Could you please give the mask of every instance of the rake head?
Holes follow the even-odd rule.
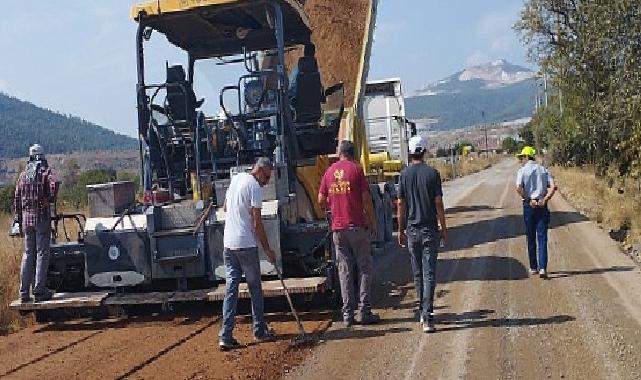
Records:
[[[298,335],[291,339],[290,344],[291,347],[300,347],[311,346],[315,345],[318,341],[318,337],[304,333]]]

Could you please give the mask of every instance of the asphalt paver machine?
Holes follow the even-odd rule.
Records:
[[[263,188],[263,222],[289,287],[295,293],[332,293],[336,285],[327,221],[314,214],[314,194],[308,194],[296,175],[298,168],[313,164],[318,156],[335,153],[343,111],[343,86],[339,83],[328,88],[323,87],[312,43],[309,23],[299,2],[292,0],[158,0],[132,7],[132,18],[139,24],[136,36],[138,129],[143,199],[135,200],[133,187],[123,183],[102,184],[89,189],[90,214],[85,224],[81,248],[84,253],[84,285],[59,288],[53,301],[31,305],[14,303],[14,307],[24,311],[54,308],[163,303],[196,300],[221,300],[224,292],[223,235],[225,217],[222,205],[231,178],[236,174],[248,170],[258,157],[271,157],[275,166],[270,182]],[[165,64],[166,80],[162,83],[147,83],[146,78],[146,57],[148,42],[162,35],[186,56],[187,66]],[[210,71],[235,64],[243,72],[234,83],[200,100],[194,92],[195,64],[209,66]],[[266,297],[282,295],[275,268],[260,251],[261,267]],[[221,111],[213,115],[205,114],[204,101],[217,103]],[[286,52],[294,47],[305,51],[297,60],[286,59]],[[52,266],[65,264],[52,258]]]

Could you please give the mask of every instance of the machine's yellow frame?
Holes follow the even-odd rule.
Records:
[[[237,4],[255,2],[255,0],[150,0],[139,4],[133,5],[130,12],[130,17],[135,20],[137,19],[140,12],[144,12],[149,16],[159,15],[165,13],[179,12],[186,11],[202,7],[214,6],[219,5]],[[303,9],[300,3],[294,0],[279,0],[298,10],[301,15],[305,15]],[[306,17],[303,18],[309,26],[309,23]]]

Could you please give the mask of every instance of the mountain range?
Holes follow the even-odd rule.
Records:
[[[530,117],[534,110],[534,95],[536,83],[535,73],[529,69],[508,63],[504,59],[485,64],[467,68],[439,81],[428,85],[409,95],[406,99],[406,111],[408,119],[421,121],[436,130],[446,130],[466,127],[483,123],[508,121]]]
[[[46,153],[63,153],[87,151],[124,150],[137,148],[137,141],[130,137],[119,134],[77,117],[66,115],[39,107],[31,103],[0,93],[0,147],[0,159],[8,159],[26,156],[28,147],[36,142],[44,146]]]
[[[528,69],[500,60],[486,64],[467,68],[437,82],[427,85],[406,97],[406,113],[408,118],[436,130],[446,130],[466,127],[486,122],[500,122],[526,118],[532,116],[534,105],[535,73]],[[28,146],[36,142],[44,145],[47,152],[52,154],[88,151],[102,151],[135,149],[138,145],[135,139],[119,134],[77,117],[66,115],[39,107],[0,92],[0,159],[8,159],[26,156]]]

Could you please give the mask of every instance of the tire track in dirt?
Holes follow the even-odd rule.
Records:
[[[184,344],[190,340],[201,334],[206,330],[213,326],[220,321],[220,318],[217,318],[202,326],[198,328],[194,331],[170,345],[157,352],[157,353],[141,363],[137,365],[125,373],[117,377],[116,376],[116,380],[123,380],[138,372],[144,368],[157,360],[171,351]]]
[[[94,331],[90,335],[92,339],[85,339],[62,350],[57,350],[30,365],[22,367],[11,374],[19,378],[58,378],[75,379],[114,378],[145,362],[159,353],[159,347],[169,347],[208,324],[198,320],[175,318],[169,321],[156,318],[145,318],[141,320],[111,320],[47,325],[40,330],[47,333],[40,338],[49,342],[55,341],[57,333],[69,331]]]
[[[128,377],[134,379],[146,379],[164,377],[179,379],[271,379],[279,378],[286,372],[298,365],[314,348],[313,346],[305,347],[291,347],[289,340],[298,334],[297,327],[289,314],[280,313],[267,315],[268,321],[277,334],[278,340],[273,342],[257,343],[253,342],[251,316],[239,316],[234,335],[245,347],[241,350],[222,352],[217,348],[218,328],[211,328],[166,353]],[[331,324],[331,313],[308,312],[300,314],[305,330],[311,334],[322,334]]]
[[[12,369],[2,374],[0,374],[0,378],[3,378],[13,374],[25,368],[35,364],[50,357],[54,355],[59,354],[67,350],[104,332],[105,331],[97,331],[67,344],[59,347],[53,350],[39,356]]]
[[[57,379],[138,379],[161,378],[184,379],[192,378],[205,379],[235,378],[270,379],[277,378],[300,363],[312,351],[313,347],[290,348],[289,340],[298,334],[297,326],[289,313],[285,303],[278,299],[268,299],[266,305],[268,310],[267,319],[278,335],[278,341],[259,344],[254,343],[251,328],[251,316],[242,314],[248,310],[249,300],[243,300],[237,322],[236,337],[242,342],[250,342],[244,349],[229,353],[221,352],[217,346],[217,333],[220,326],[220,316],[211,317],[220,309],[216,306],[212,309],[197,307],[183,315],[156,314],[99,320],[77,320],[39,326],[0,338],[0,371],[4,378],[30,379],[34,378]],[[333,313],[325,311],[301,311],[300,315],[307,333],[322,334],[331,324]]]

